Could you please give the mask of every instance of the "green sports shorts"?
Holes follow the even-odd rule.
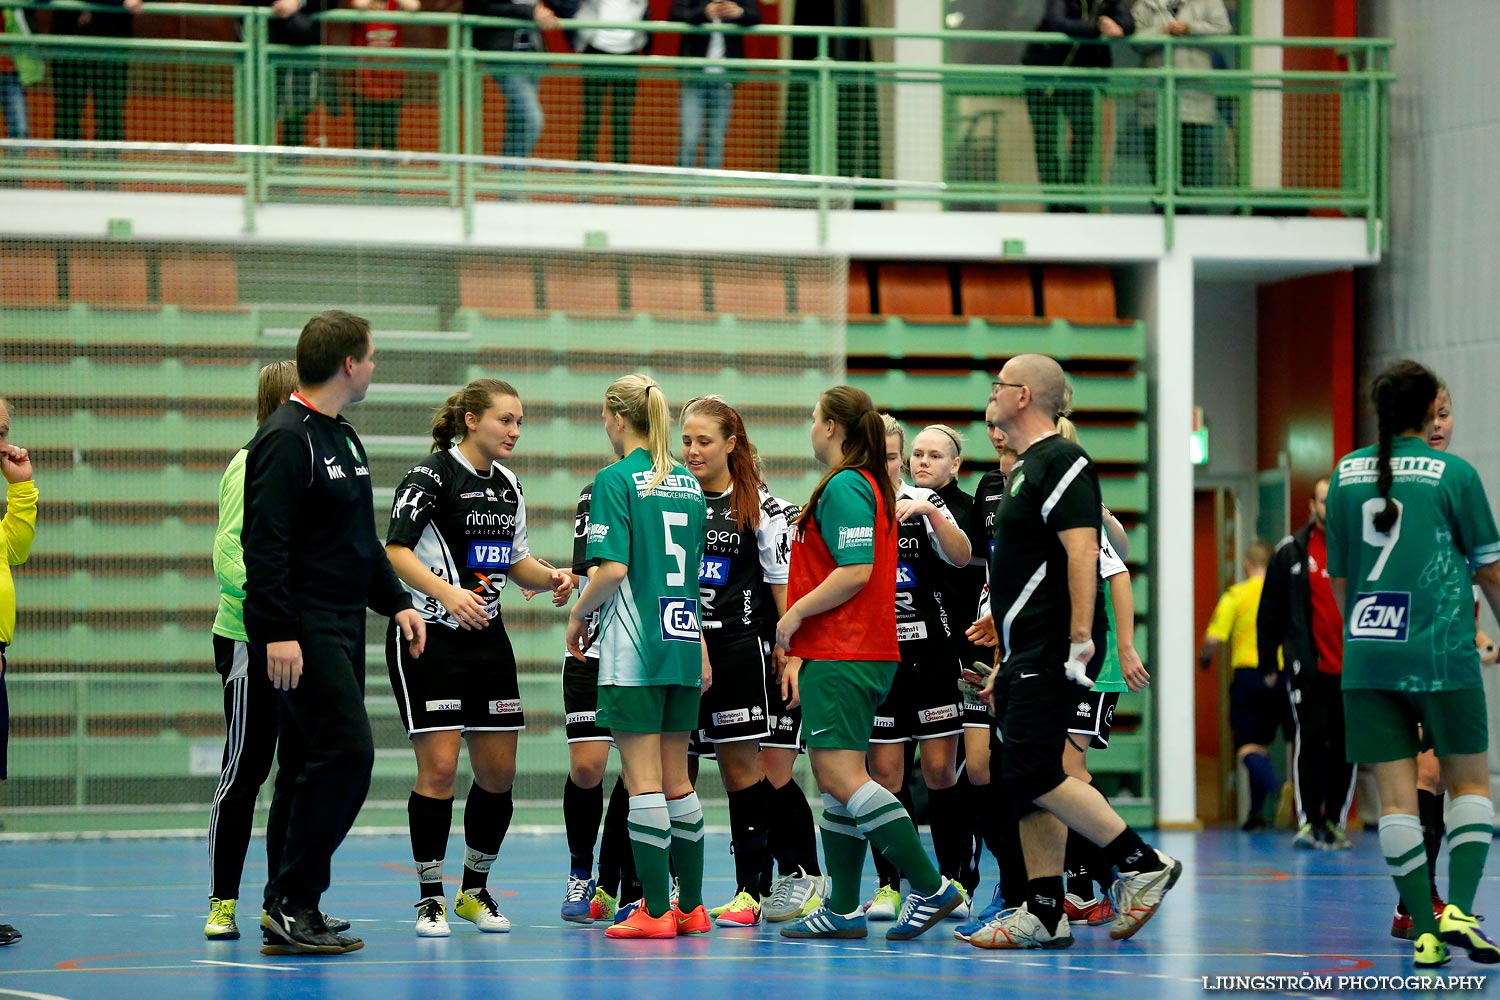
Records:
[[[802,710],[802,731],[808,748],[856,750],[863,751],[868,748],[876,709],[884,700],[894,681],[899,663],[895,661],[806,661],[802,666],[798,679]]]
[[[651,734],[689,732],[698,728],[700,688],[696,686],[671,685],[631,686],[599,685],[596,724],[605,729],[631,733]]]
[[[1359,689],[1342,691],[1345,713],[1346,747],[1349,763],[1374,764],[1416,757],[1421,750],[1433,748],[1439,757],[1487,753],[1488,747],[1487,711],[1483,693],[1480,689],[1431,692],[1405,692]]]

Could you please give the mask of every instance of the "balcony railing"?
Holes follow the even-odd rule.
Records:
[[[134,187],[244,193],[249,206],[267,201],[359,198],[471,208],[475,200],[516,197],[716,199],[800,198],[827,206],[827,183],[791,181],[791,175],[909,181],[865,188],[852,195],[875,206],[915,200],[951,210],[1056,210],[1134,212],[1311,212],[1364,218],[1377,241],[1385,205],[1389,42],[1383,40],[1152,36],[1110,43],[1122,54],[1115,69],[901,62],[903,43],[1072,41],[1050,34],[762,26],[745,32],[770,58],[710,60],[671,55],[605,56],[567,52],[560,32],[548,33],[548,51],[487,51],[473,47],[476,29],[529,27],[531,23],[440,13],[330,11],[320,16],[323,45],[300,47],[271,44],[269,8],[152,2],[146,12],[179,19],[178,38],[0,34],[0,57],[29,56],[47,65],[46,78],[25,90],[31,145],[9,138],[0,161],[0,184]],[[676,52],[680,36],[739,28],[650,22],[628,25],[652,37],[651,53]],[[401,26],[405,47],[375,49],[354,43],[359,24],[372,21]],[[377,145],[410,155],[378,157],[265,155],[279,145],[335,150]],[[1171,54],[1182,45],[1228,52],[1225,70],[1177,68]],[[0,1],[39,22],[62,11],[114,11],[68,0],[42,5]],[[886,61],[845,60],[851,41],[894,55]],[[1157,68],[1124,65],[1151,49],[1165,56]],[[575,167],[579,162],[658,167],[650,172]],[[716,128],[713,102],[732,93],[732,110]],[[707,119],[695,141],[683,141],[683,119]],[[783,57],[796,40],[813,58]],[[525,110],[534,92],[541,115]],[[564,21],[569,30],[602,25]]]

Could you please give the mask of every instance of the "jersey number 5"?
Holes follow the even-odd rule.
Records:
[[[1402,523],[1403,507],[1399,501],[1392,500],[1396,508],[1397,516],[1389,531],[1383,534],[1374,527],[1374,519],[1385,507],[1386,499],[1377,497],[1365,501],[1361,510],[1362,532],[1364,542],[1381,550],[1378,558],[1367,577],[1367,581],[1375,581],[1379,579],[1394,548],[1399,540]]]
[[[664,545],[666,555],[676,561],[677,571],[667,573],[665,582],[668,587],[682,587],[686,581],[686,550],[674,540],[672,530],[674,526],[685,528],[689,522],[687,513],[663,511],[662,515],[664,526]]]

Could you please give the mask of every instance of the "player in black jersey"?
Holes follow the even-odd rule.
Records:
[[[758,456],[737,410],[717,396],[692,399],[681,412],[683,462],[704,490],[707,507],[706,536],[699,581],[702,628],[713,680],[703,692],[693,746],[699,756],[715,755],[728,796],[737,887],[733,900],[711,912],[720,927],[756,927],[776,888],[772,882],[773,830],[781,850],[782,874],[798,905],[779,899],[776,916],[782,920],[801,915],[820,888],[811,811],[801,790],[791,779],[791,765],[795,762],[800,712],[785,705],[775,680],[771,646],[776,622],[785,609],[790,547],[788,505],[770,494],[760,477]]]
[[[475,779],[467,795],[464,819],[466,850],[461,888],[454,911],[486,932],[506,932],[510,927],[487,888],[487,879],[512,817],[517,733],[524,725],[514,654],[500,614],[500,593],[510,578],[528,589],[553,591],[554,605],[565,605],[572,588],[570,574],[541,564],[529,551],[524,500],[517,478],[500,461],[510,456],[521,434],[523,410],[515,388],[499,379],[478,379],[454,394],[434,413],[432,454],[409,471],[396,491],[385,551],[427,625],[428,647],[419,664],[410,660],[404,639],[394,630],[388,635],[387,658],[393,692],[417,757],[418,774],[408,805],[412,846],[420,883],[416,934],[421,937],[447,937],[442,864],[452,819],[454,781],[460,745],[466,738]]]
[[[1062,948],[1073,942],[1063,904],[1063,851],[1066,828],[1074,828],[1102,847],[1107,863],[1120,871],[1110,893],[1117,913],[1110,937],[1120,940],[1132,936],[1151,918],[1182,872],[1182,864],[1146,844],[1112,809],[1096,789],[1063,773],[1062,754],[1072,707],[1082,686],[1088,687],[1087,665],[1093,654],[1099,566],[1101,505],[1097,475],[1086,452],[1057,435],[1056,418],[1062,409],[1065,381],[1057,361],[1040,355],[1022,355],[1008,361],[994,385],[998,422],[1020,457],[1009,478],[999,512],[990,579],[992,612],[999,627],[1002,661],[984,692],[1004,708],[998,725],[1004,742],[1002,777],[1007,801],[1019,821],[1029,883],[1026,902],[1002,913],[971,936],[970,943],[987,948]]]
[[[602,783],[612,742],[610,731],[596,724],[600,651],[596,643],[600,613],[596,610],[585,619],[587,644],[581,660],[565,648],[562,675],[565,727],[569,753],[569,773],[564,787],[563,810],[571,867],[560,912],[562,919],[582,924],[613,919],[617,910],[642,897],[627,836],[628,796],[622,779],[618,776],[605,813]],[[587,585],[589,562],[585,556],[593,482],[581,489],[575,511],[572,577],[580,595]],[[599,846],[598,879],[593,877],[593,851],[603,817],[604,834]]]
[[[929,795],[930,822],[939,871],[957,885],[971,856],[956,780],[957,744],[963,728],[958,691],[960,664],[954,645],[954,623],[945,604],[947,573],[970,562],[970,543],[943,499],[931,490],[908,485],[901,480],[905,432],[893,418],[885,414],[887,473],[896,492],[895,515],[899,523],[896,595],[896,623],[901,659],[893,684],[875,715],[868,756],[871,777],[893,793],[903,794],[908,766],[907,751],[913,742],[920,748],[921,767]],[[877,854],[874,862],[881,885],[864,910],[868,920],[895,920],[901,905],[900,874],[888,860]],[[955,912],[967,916],[967,897]]]
[[[973,554],[987,552],[987,539],[970,536],[968,527],[976,498],[962,489],[956,480],[963,461],[963,437],[958,431],[941,423],[925,427],[913,439],[908,463],[914,485],[934,491],[946,504],[970,542],[971,562],[963,567],[938,566],[944,605],[949,611],[953,648],[962,669],[976,660],[990,660],[994,653],[973,643],[964,633],[977,610],[986,579],[986,569],[972,559]],[[952,824],[935,823],[934,836],[948,827],[961,841],[945,849],[966,856],[959,882],[971,899],[980,881],[978,863],[980,855],[979,818],[984,812],[978,800],[979,790],[989,783],[988,741],[990,725],[988,707],[960,689],[960,705],[963,730],[962,754],[955,791],[938,797],[954,799],[952,804],[930,800],[935,814],[950,808],[955,818]]]

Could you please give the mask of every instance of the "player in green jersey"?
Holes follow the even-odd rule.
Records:
[[[601,611],[597,641],[601,647],[597,724],[611,730],[621,756],[623,776],[630,798],[628,829],[645,899],[641,908],[605,932],[615,938],[663,938],[709,931],[710,920],[702,905],[703,812],[688,775],[688,739],[698,721],[700,688],[709,675],[701,640],[697,576],[705,542],[706,502],[697,480],[672,458],[671,415],[661,387],[646,375],[634,374],[617,379],[607,390],[602,412],[605,431],[620,461],[600,471],[594,481],[585,559],[598,562],[569,619],[568,648],[583,659],[587,617],[597,608]],[[668,854],[681,884],[678,905],[669,902]]]
[[[1382,805],[1379,835],[1388,868],[1414,922],[1416,966],[1437,966],[1448,962],[1447,943],[1465,948],[1476,962],[1500,963],[1500,950],[1481,930],[1471,912],[1492,837],[1494,810],[1489,796],[1487,720],[1471,615],[1471,580],[1479,585],[1492,609],[1500,614],[1500,537],[1478,474],[1463,459],[1437,451],[1427,443],[1439,383],[1430,371],[1415,362],[1401,361],[1376,378],[1372,393],[1378,419],[1379,443],[1341,458],[1330,486],[1327,504],[1328,567],[1334,596],[1346,618],[1343,699],[1349,724],[1346,737],[1349,761],[1374,764]],[[1417,799],[1418,725],[1433,744],[1451,798],[1447,818],[1450,857],[1449,902],[1439,918],[1434,916]]]

